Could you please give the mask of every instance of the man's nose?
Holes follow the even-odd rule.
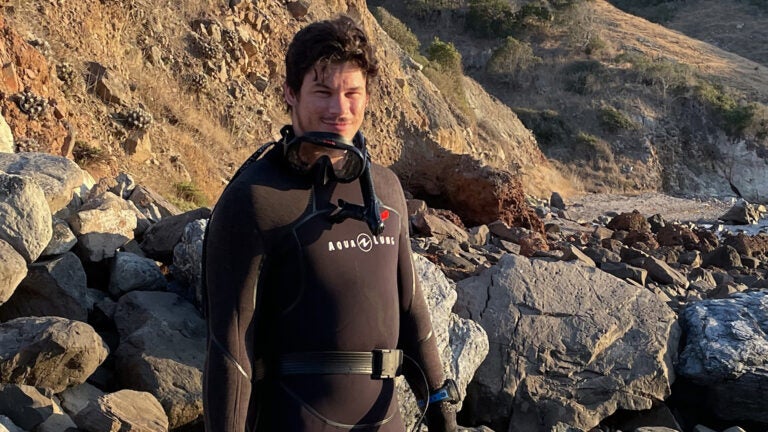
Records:
[[[332,114],[343,114],[347,112],[349,106],[349,102],[346,97],[342,94],[335,94],[330,98],[329,105],[329,112]]]

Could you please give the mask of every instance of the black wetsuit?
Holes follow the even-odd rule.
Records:
[[[339,199],[363,204],[359,182],[316,185],[311,176],[297,174],[285,164],[279,144],[261,158],[247,166],[224,191],[209,223],[206,253],[207,304],[209,328],[208,354],[204,375],[204,407],[207,432],[335,431],[356,430],[388,432],[404,432],[393,379],[374,379],[367,375],[277,375],[269,365],[279,354],[312,351],[370,351],[376,349],[400,348],[422,366],[432,389],[441,386],[444,377],[432,331],[427,305],[414,275],[404,194],[397,178],[389,169],[373,164],[371,172],[384,215],[385,231],[374,237],[365,223],[351,218],[333,225],[328,218]],[[417,395],[423,394],[423,379],[412,370],[405,375]],[[262,379],[253,367],[264,359],[267,367]]]

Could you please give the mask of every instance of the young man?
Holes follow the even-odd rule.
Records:
[[[335,19],[311,24],[296,34],[287,52],[284,94],[293,124],[283,128],[282,137],[262,156],[251,157],[235,176],[218,201],[209,224],[205,253],[209,339],[204,378],[205,427],[208,432],[349,431],[403,432],[405,428],[398,409],[394,378],[401,369],[403,355],[419,366],[403,365],[406,378],[420,400],[445,383],[426,303],[413,271],[405,200],[399,181],[390,170],[369,162],[359,129],[363,121],[371,84],[379,69],[365,33],[348,16]],[[430,432],[456,430],[455,413],[446,401],[429,404],[427,415]]]

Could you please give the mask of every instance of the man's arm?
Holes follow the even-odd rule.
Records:
[[[409,235],[409,222],[403,196],[401,208],[402,223],[399,241],[399,253],[398,262],[401,299],[401,318],[399,344],[406,354],[417,362],[425,375],[429,389],[425,388],[424,378],[419,371],[409,368],[410,364],[406,363],[403,368],[405,377],[418,400],[427,400],[430,392],[443,386],[445,377],[432,327],[430,312],[419,282],[414,271]],[[429,405],[427,416],[430,432],[452,432],[457,429],[455,412],[447,402]]]
[[[205,268],[207,297],[208,346],[203,381],[203,393],[205,430],[211,432],[242,432],[247,430],[249,404],[251,403],[255,300],[263,249],[256,228],[249,188],[242,184],[227,188],[217,204],[210,220],[206,239]]]

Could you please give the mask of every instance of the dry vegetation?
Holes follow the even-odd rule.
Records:
[[[685,142],[706,141],[720,132],[732,139],[748,139],[756,148],[768,147],[768,118],[765,114],[768,101],[768,79],[759,64],[622,12],[605,1],[525,1],[421,0],[414,2],[394,1],[383,4],[422,40],[436,36],[453,43],[463,55],[465,71],[479,81],[490,92],[514,109],[523,122],[535,133],[540,147],[559,169],[586,190],[597,192],[629,192],[647,190],[674,190],[679,180],[679,164],[699,163],[699,158],[720,158],[712,149],[698,148],[688,161],[678,156]],[[676,4],[678,17],[714,2],[704,1],[646,2]],[[721,19],[720,14],[695,14],[703,29]],[[757,7],[741,0],[734,0],[734,15]],[[414,4],[431,11],[414,13]],[[703,113],[707,118],[704,124],[694,127]],[[622,2],[638,9],[641,2]],[[752,28],[753,23],[743,24],[743,28]],[[712,161],[700,160],[702,167]]]

